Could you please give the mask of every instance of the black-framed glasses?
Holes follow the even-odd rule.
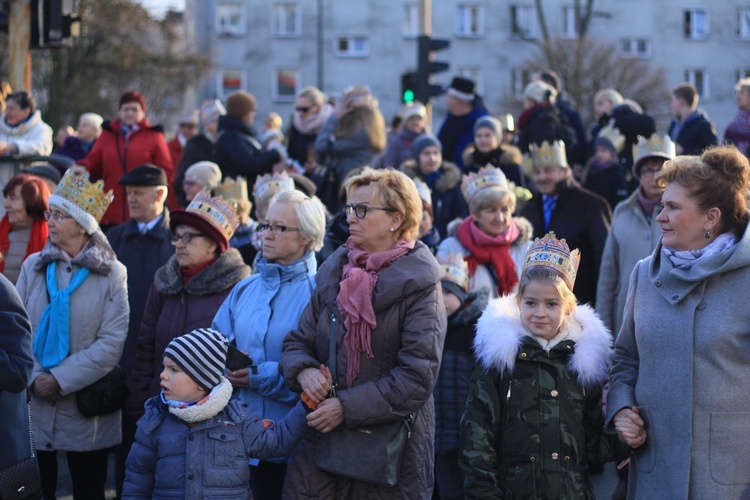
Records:
[[[53,220],[57,223],[61,222],[65,219],[70,219],[73,217],[62,212],[56,211],[51,211],[47,210],[43,212],[44,218],[47,221]]]
[[[172,245],[176,245],[178,241],[182,240],[183,244],[189,244],[194,238],[201,237],[207,237],[201,233],[196,233],[186,232],[181,235],[172,235],[170,238]]]
[[[273,234],[276,235],[284,233],[288,231],[292,232],[293,231],[297,231],[301,230],[297,227],[293,227],[281,225],[263,224],[258,224],[258,230],[264,232],[269,231]]]
[[[377,210],[389,212],[393,212],[395,210],[388,208],[376,207],[370,206],[363,204],[359,204],[355,205],[345,205],[345,211],[347,218],[354,212],[355,216],[359,219],[365,219],[368,210]]]
[[[306,113],[312,109],[312,106],[298,106],[294,109],[298,112],[302,113]]]
[[[640,176],[644,178],[650,178],[654,176],[662,170],[660,169],[642,168],[640,172]]]

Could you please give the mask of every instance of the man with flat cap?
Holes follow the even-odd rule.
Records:
[[[128,271],[128,298],[130,306],[130,319],[128,333],[120,362],[129,380],[134,360],[139,329],[149,290],[157,270],[165,264],[174,251],[170,240],[169,213],[164,204],[168,194],[166,174],[162,169],[150,164],[144,164],[133,169],[119,180],[119,184],[124,186],[130,215],[129,220],[111,228],[106,234],[118,260],[124,264]],[[135,437],[136,422],[129,422],[123,413],[122,426],[122,440],[116,463],[116,481],[118,496],[121,491],[124,477],[125,460]]]

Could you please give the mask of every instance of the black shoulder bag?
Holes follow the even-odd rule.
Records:
[[[42,498],[42,484],[37,462],[32,430],[30,405],[29,404],[27,395],[27,412],[30,447],[30,456],[11,466],[0,471],[0,499],[5,500],[38,499]]]

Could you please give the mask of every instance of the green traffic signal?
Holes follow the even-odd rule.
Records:
[[[403,92],[403,96],[402,97],[403,103],[407,104],[412,103],[415,101],[415,94],[413,90],[408,89]]]

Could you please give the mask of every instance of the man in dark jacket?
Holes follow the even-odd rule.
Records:
[[[531,147],[533,166],[533,179],[539,191],[523,208],[522,215],[532,223],[534,230],[534,237],[543,237],[548,231],[553,231],[558,239],[565,239],[571,249],[579,249],[581,253],[581,261],[576,279],[574,291],[579,303],[594,305],[600,264],[612,217],[610,208],[603,198],[581,187],[573,180],[569,166],[567,165],[564,145],[560,140],[551,145],[545,143]]]
[[[718,144],[718,136],[716,127],[704,111],[697,108],[699,99],[697,88],[693,85],[687,82],[679,85],[672,90],[671,107],[674,117],[670,124],[669,135],[674,142],[677,155],[700,155],[704,149],[709,146]]]
[[[489,111],[485,107],[482,100],[475,92],[475,84],[472,80],[461,77],[454,77],[446,93],[446,101],[448,112],[439,130],[438,137],[442,145],[443,158],[453,163],[460,168],[464,168],[462,156],[467,147],[473,142],[473,136],[474,124],[480,117],[490,115]]]
[[[130,313],[128,334],[119,364],[124,370],[129,380],[134,360],[136,344],[146,300],[157,270],[165,264],[174,251],[170,241],[169,214],[164,205],[168,192],[166,175],[162,169],[148,163],[135,168],[120,179],[119,184],[125,188],[130,216],[129,220],[110,229],[107,233],[107,237],[120,262],[124,264],[128,271],[128,299],[130,306]],[[121,490],[124,478],[125,462],[135,436],[136,422],[129,420],[123,413],[122,426],[122,440],[116,462],[116,482],[118,494]]]
[[[569,164],[573,165],[577,164],[582,165],[586,162],[586,131],[580,113],[573,107],[573,103],[563,91],[562,84],[559,77],[555,71],[548,69],[538,73],[534,79],[539,79],[551,86],[557,91],[557,97],[555,101],[555,105],[559,110],[564,126],[568,126],[574,132],[575,142],[572,147],[567,147],[567,159]]]

